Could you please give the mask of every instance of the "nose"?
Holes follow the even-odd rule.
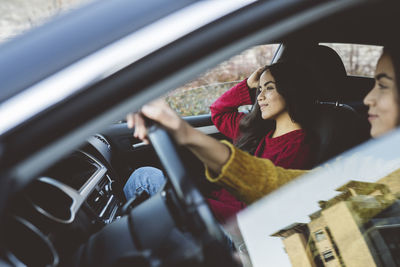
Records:
[[[364,104],[369,107],[374,105],[375,103],[376,96],[375,96],[377,88],[376,89],[376,84],[372,89],[365,97],[363,101]]]
[[[258,94],[257,99],[259,101],[265,100],[265,94],[263,90],[260,90],[262,91]]]

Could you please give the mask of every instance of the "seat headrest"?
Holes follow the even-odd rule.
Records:
[[[320,87],[320,99],[326,101],[336,101],[341,99],[345,92],[345,86],[347,74],[345,67],[339,55],[330,47],[322,45],[316,45],[308,45],[297,47],[288,45],[284,50],[279,60],[297,61],[300,64],[309,69],[312,79],[316,82],[318,87]]]

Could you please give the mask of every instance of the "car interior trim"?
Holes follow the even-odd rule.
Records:
[[[284,45],[281,42],[275,52],[271,61],[271,64],[276,63],[278,61],[282,54],[285,49]]]
[[[147,144],[143,142],[139,142],[139,143],[132,144],[132,148],[135,149],[136,149],[147,146],[149,144]]]
[[[107,171],[107,168],[95,158],[83,151],[79,151],[98,164],[99,168],[88,180],[82,187],[79,191],[80,195],[84,197],[86,199],[93,190],[94,188],[105,175]]]
[[[64,184],[54,179],[47,177],[40,177],[38,180],[43,183],[51,185],[55,187],[64,193],[69,197],[71,198],[72,202],[69,208],[70,212],[70,216],[67,220],[58,218],[54,216],[48,212],[38,205],[31,201],[31,202],[33,206],[38,212],[54,221],[65,224],[69,224],[70,223],[75,219],[75,215],[84,201],[85,199],[75,190],[67,185]]]
[[[195,129],[202,132],[203,133],[208,135],[213,134],[219,133],[219,130],[214,126],[216,125],[211,125],[209,126],[195,127]],[[136,149],[147,146],[149,145],[143,142],[139,142],[139,143],[132,144],[132,148],[135,149]]]
[[[67,195],[72,201],[72,202],[69,208],[70,212],[70,216],[68,219],[64,219],[58,218],[45,210],[41,207],[30,200],[33,206],[38,212],[54,221],[65,224],[71,223],[75,219],[75,215],[78,211],[84,201],[86,200],[103,177],[106,177],[111,184],[113,182],[111,178],[106,174],[107,168],[101,163],[96,159],[87,153],[82,151],[79,152],[83,154],[91,160],[95,162],[97,169],[83,186],[77,191],[69,186],[52,178],[46,177],[42,177],[38,179],[40,182],[48,184],[55,187]],[[113,196],[111,196],[107,204],[102,212],[103,216],[105,212],[109,208],[109,204],[112,203]]]
[[[21,217],[17,216],[13,216],[11,220],[15,220],[13,224],[20,224],[19,228],[20,226],[24,227],[27,231],[28,230],[34,235],[39,238],[42,243],[42,244],[39,245],[44,245],[46,248],[48,253],[50,253],[50,261],[47,266],[57,266],[59,263],[59,256],[54,246],[47,236],[42,233],[37,227],[28,221]],[[17,255],[11,253],[7,253],[9,258],[11,256],[11,260],[16,263],[20,263],[22,265],[16,265],[19,266],[26,266],[20,260]],[[24,242],[32,242],[32,240],[29,240]],[[38,257],[42,256],[44,256],[39,254]]]
[[[196,129],[208,135],[217,133],[219,132],[215,125],[209,125],[211,126],[207,126],[197,127]]]
[[[99,217],[103,217],[105,213],[110,206],[110,205],[114,199],[114,195],[112,195],[108,200],[105,206],[101,212],[100,211]]]

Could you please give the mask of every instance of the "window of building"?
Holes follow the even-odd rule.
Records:
[[[325,232],[324,234],[323,230],[320,230],[314,233],[316,241],[318,242],[326,239]]]
[[[324,252],[323,251],[322,255],[324,259],[325,263],[326,262],[333,260],[335,258],[333,253],[332,250],[328,250]]]

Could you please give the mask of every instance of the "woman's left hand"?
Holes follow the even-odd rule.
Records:
[[[248,78],[247,81],[247,86],[252,89],[258,89],[259,85],[259,80],[262,73],[265,68],[264,66],[257,68]]]

